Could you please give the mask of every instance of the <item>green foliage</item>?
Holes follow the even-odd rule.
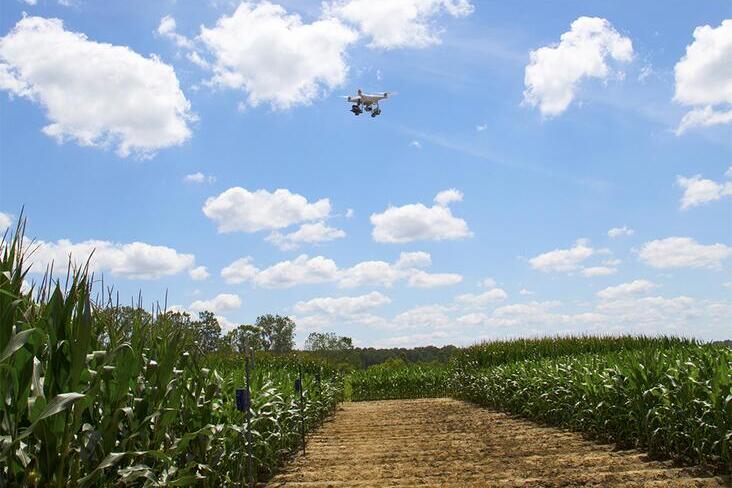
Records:
[[[529,338],[521,338],[499,341],[485,342],[457,351],[452,360],[457,365],[469,363],[475,367],[484,368],[524,360],[535,360],[552,357],[557,357],[587,353],[603,353],[628,350],[667,348],[682,344],[694,343],[690,340],[673,337],[613,336],[563,336],[559,337]]]
[[[277,353],[285,353],[293,350],[294,344],[294,332],[295,324],[289,317],[267,314],[257,318],[255,326],[261,331],[264,349],[265,350]]]
[[[84,268],[71,273],[65,286],[47,276],[39,288],[32,292],[21,292],[26,271],[21,226],[9,242],[0,242],[0,381],[3,400],[0,404],[0,486],[200,486],[204,487],[235,486],[246,478],[246,443],[243,436],[245,415],[235,409],[234,390],[244,386],[244,362],[241,354],[208,354],[218,337],[216,318],[206,315],[193,322],[183,314],[166,313],[154,315],[133,307],[101,307],[91,300],[91,282]],[[262,353],[256,357],[252,383],[252,421],[256,479],[265,479],[288,452],[296,448],[300,441],[299,425],[302,418],[294,388],[294,379],[302,370],[306,408],[304,419],[309,428],[319,423],[342,396],[342,381],[338,372],[321,363],[296,356],[270,357]]]
[[[677,458],[688,463],[708,465],[730,472],[732,467],[732,349],[663,339],[650,347],[513,362],[483,369],[476,363],[461,361],[454,372],[451,388],[456,397],[516,413],[544,422],[587,432],[597,437],[628,446],[643,448],[655,454]]]
[[[305,342],[305,349],[311,351],[348,351],[353,349],[352,339],[349,337],[341,337],[332,332],[325,333],[311,332]]]
[[[234,352],[244,352],[248,350],[253,351],[261,351],[265,349],[265,344],[261,329],[253,325],[243,324],[228,332],[223,341],[230,346]]]
[[[373,366],[365,370],[356,371],[349,376],[350,392],[350,397],[353,401],[442,397],[448,395],[447,385],[449,377],[449,370],[445,365],[433,364],[423,364],[407,365],[402,359],[392,359],[380,365]]]

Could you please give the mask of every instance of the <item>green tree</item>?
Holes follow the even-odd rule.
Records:
[[[316,332],[312,332],[308,337],[305,343],[305,349],[312,351],[348,351],[354,349],[351,337],[339,336],[332,332],[322,333]]]
[[[259,328],[262,332],[263,345],[265,350],[277,353],[283,353],[292,351],[294,344],[294,334],[295,324],[289,317],[276,315],[267,314],[257,318],[255,326]]]
[[[190,322],[190,329],[198,345],[203,352],[211,352],[217,350],[221,342],[221,328],[214,314],[208,311],[199,312],[199,319],[195,321]]]
[[[228,332],[224,340],[237,352],[243,352],[248,348],[254,351],[264,350],[265,348],[264,340],[262,331],[258,326],[247,324],[243,324]]]

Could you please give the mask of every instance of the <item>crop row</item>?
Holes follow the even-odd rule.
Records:
[[[714,346],[679,345],[675,347],[624,351],[601,354],[586,354],[534,361],[528,360],[481,369],[474,364],[464,363],[454,371],[450,387],[454,396],[484,405],[514,412],[539,421],[572,428],[621,445],[641,448],[657,455],[673,457],[688,463],[707,465],[729,472],[732,468],[732,349]]]
[[[18,236],[0,246],[0,377],[3,400],[0,404],[0,486],[187,486],[243,486],[247,479],[247,445],[244,434],[245,415],[235,408],[234,392],[245,384],[242,356],[213,357],[204,354],[190,335],[165,312],[154,316],[134,310],[96,306],[91,297],[91,281],[85,269],[72,272],[65,284],[49,279],[34,291],[22,290],[26,272],[22,242]],[[258,355],[252,377],[252,403],[253,473],[256,479],[265,479],[286,454],[299,447],[302,421],[311,429],[331,411],[342,395],[342,378],[324,364],[299,358]],[[302,374],[304,403],[295,392],[295,378]]]

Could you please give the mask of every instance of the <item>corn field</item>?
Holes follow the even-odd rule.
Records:
[[[616,443],[623,447],[636,447],[661,457],[671,457],[687,464],[701,465],[724,472],[732,472],[732,349],[677,338],[623,337],[556,337],[483,343],[458,351],[447,368],[407,365],[402,368],[371,368],[351,375],[352,400],[364,400],[450,396],[521,415],[547,424],[561,426],[588,433],[595,438]]]
[[[377,365],[361,371],[357,371],[351,374],[348,379],[351,388],[350,397],[352,401],[359,401],[393,399],[405,399],[439,397],[448,396],[446,388],[450,373],[447,367],[443,365],[419,365],[415,364],[394,368],[384,367]]]
[[[245,486],[248,475],[244,432],[245,414],[235,409],[234,390],[245,386],[242,356],[206,357],[167,314],[120,313],[116,307],[100,306],[92,298],[91,278],[85,269],[70,270],[63,285],[47,276],[37,289],[21,291],[27,273],[21,226],[12,238],[2,241],[0,261],[0,383],[2,387],[0,407],[0,486],[60,487],[115,486]],[[311,429],[333,410],[343,393],[341,376],[323,363],[294,356],[280,357],[258,355],[253,372],[251,406],[254,463],[253,473],[256,480],[266,479],[286,455],[299,447],[301,421]],[[300,370],[303,378],[304,415],[293,385]]]
[[[539,421],[586,432],[597,438],[617,443],[622,446],[642,448],[655,455],[675,458],[689,464],[699,464],[729,472],[732,468],[732,348],[679,343],[672,347],[662,347],[514,362],[483,369],[470,362],[456,364],[450,387],[455,397],[514,412]]]

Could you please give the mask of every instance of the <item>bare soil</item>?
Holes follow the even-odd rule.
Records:
[[[699,471],[649,459],[644,453],[636,451],[619,451],[613,446],[591,442],[576,433],[549,427],[452,399],[424,399],[349,403],[340,406],[334,418],[309,437],[305,455],[300,454],[268,483],[267,487],[405,487],[565,487],[588,486],[669,487],[708,487],[731,486],[729,478],[707,477]]]

